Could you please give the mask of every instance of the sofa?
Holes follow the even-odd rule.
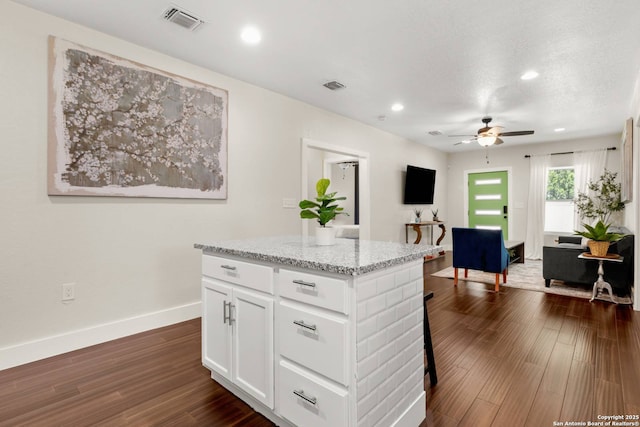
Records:
[[[578,236],[559,236],[557,245],[543,247],[543,276],[545,280],[545,286],[549,288],[551,279],[572,283],[592,285],[597,279],[598,262],[594,260],[586,260],[577,258],[581,253],[590,251],[583,245],[582,238]],[[624,257],[623,263],[605,262],[604,267],[604,280],[609,282],[612,287],[614,294],[620,297],[629,296],[631,287],[633,283],[633,259],[634,235],[626,234],[621,240],[612,243],[608,252],[618,254]]]

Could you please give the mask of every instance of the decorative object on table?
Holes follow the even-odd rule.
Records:
[[[415,218],[415,223],[420,223],[421,221],[421,217],[423,210],[422,208],[414,208]]]
[[[50,36],[49,41],[49,114],[48,195],[74,195],[227,199],[227,151],[228,95],[227,91]]]
[[[316,243],[319,245],[331,245],[335,244],[335,229],[326,226],[328,222],[334,219],[337,215],[342,214],[349,215],[336,202],[339,200],[346,200],[346,197],[336,197],[337,192],[326,193],[330,183],[330,179],[322,178],[316,184],[317,197],[315,202],[310,200],[303,200],[298,204],[301,209],[300,217],[304,219],[316,219],[320,225],[316,230]]]
[[[612,233],[608,232],[610,225],[604,224],[600,219],[595,226],[591,226],[588,224],[582,224],[587,231],[575,231],[576,234],[589,239],[587,245],[590,250],[592,255],[600,257],[606,257],[610,243],[621,239],[624,235],[616,233]]]
[[[604,172],[597,181],[589,181],[587,192],[579,192],[577,197],[573,200],[580,218],[600,221],[605,224],[609,223],[612,214],[623,210],[625,206],[621,198],[621,185],[616,179],[618,174],[605,169]]]
[[[432,212],[433,220],[434,221],[439,221],[438,214],[438,209],[432,209],[431,212]]]
[[[621,200],[625,203],[633,201],[633,120],[634,119],[630,118],[626,120],[622,135],[622,139],[621,143],[622,147],[621,166]]]

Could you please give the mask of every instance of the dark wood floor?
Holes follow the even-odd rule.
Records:
[[[429,314],[439,383],[431,389],[427,381],[427,426],[552,426],[554,421],[599,421],[597,415],[640,415],[640,313],[632,310],[630,306],[618,306],[602,301],[591,303],[586,300],[503,287],[498,295],[492,292],[493,285],[461,282],[455,290],[450,279],[439,279],[426,275],[425,289],[434,291],[435,296],[429,303]],[[425,272],[433,272],[452,264],[449,254],[445,259],[439,259],[425,264]]]
[[[452,263],[448,256],[425,264],[425,289],[434,291],[435,297],[428,303],[439,381],[437,386],[431,388],[427,378],[427,419],[421,426],[552,426],[554,421],[597,421],[597,415],[640,414],[640,314],[627,307],[506,288],[498,294],[491,292],[492,286],[462,282],[455,290],[450,279],[434,278],[427,275]],[[0,426],[190,426],[273,426],[212,380],[200,361],[200,319],[155,330],[0,372]]]

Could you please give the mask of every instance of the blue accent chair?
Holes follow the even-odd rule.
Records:
[[[453,250],[454,284],[457,286],[458,280],[458,268],[465,268],[464,278],[468,277],[468,269],[477,270],[486,272],[495,273],[495,292],[499,292],[499,275],[503,274],[503,283],[507,283],[507,270],[509,262],[509,256],[504,244],[502,230],[492,230],[468,228],[452,228]]]

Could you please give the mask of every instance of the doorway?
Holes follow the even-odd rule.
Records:
[[[502,230],[504,239],[508,241],[510,224],[509,217],[510,183],[510,170],[493,170],[489,171],[475,171],[465,172],[467,185],[466,190],[465,202],[467,210],[466,226],[471,228],[490,229],[498,229]]]
[[[346,162],[357,165],[357,195],[353,197],[357,200],[358,222],[357,226],[359,239],[370,239],[370,225],[369,154],[311,139],[302,138],[302,147],[301,199],[309,199],[315,196],[313,189],[317,180],[323,177],[332,178],[331,166]],[[314,224],[313,221],[302,221],[302,235],[307,237]],[[334,187],[332,183],[330,190]]]

